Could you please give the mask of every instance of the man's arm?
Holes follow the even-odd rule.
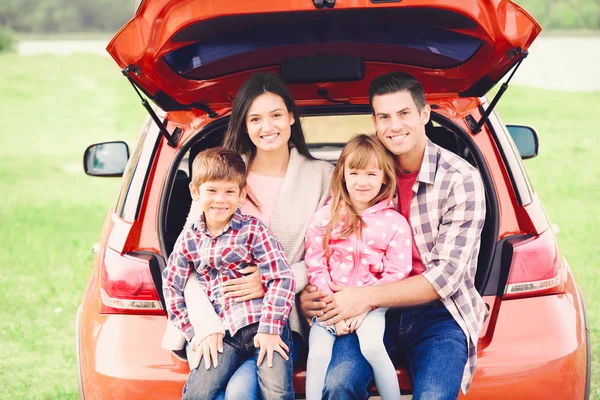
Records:
[[[475,249],[478,245],[485,218],[485,206],[484,189],[479,175],[475,170],[472,174],[463,176],[462,182],[457,182],[448,197],[446,209],[442,217],[435,243],[428,260],[423,260],[426,270],[420,275],[402,281],[376,287],[356,288],[344,288],[337,286],[332,286],[333,291],[343,289],[323,300],[329,305],[324,309],[325,314],[319,321],[327,321],[328,325],[359,314],[373,307],[403,307],[424,304],[437,299],[452,296],[462,282],[473,257],[477,256]]]

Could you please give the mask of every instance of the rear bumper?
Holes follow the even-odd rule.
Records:
[[[471,390],[459,398],[478,399],[548,399],[585,399],[587,368],[587,342],[584,320],[579,296],[575,294],[503,301],[490,331],[489,344],[481,350],[478,366]],[[103,315],[81,312],[78,319],[79,359],[82,398],[97,399],[119,398],[136,399],[179,399],[188,373],[187,365],[174,357],[171,353],[159,348],[166,321],[165,317],[156,316]]]

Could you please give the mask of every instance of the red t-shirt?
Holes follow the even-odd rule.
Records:
[[[409,174],[398,174],[397,178],[398,192],[398,210],[406,219],[410,226],[410,204],[414,193],[412,188],[418,176],[419,170],[415,173]],[[410,276],[418,275],[422,273],[425,269],[421,259],[420,255],[413,238],[412,245],[412,271]]]

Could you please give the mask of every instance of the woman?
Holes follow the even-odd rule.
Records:
[[[248,166],[248,178],[249,196],[241,208],[243,213],[252,215],[262,220],[279,239],[294,273],[297,294],[307,285],[306,267],[304,260],[304,241],[309,219],[323,203],[327,195],[333,166],[327,162],[314,159],[309,153],[293,99],[279,75],[268,73],[259,73],[254,75],[240,88],[233,102],[231,118],[224,140],[223,146],[237,151],[244,156]],[[195,279],[189,279],[186,287],[185,296],[191,320],[197,334],[205,338],[200,349],[187,349],[191,368],[197,366],[202,355],[206,366],[211,365],[211,359],[216,360],[216,349],[222,341],[224,330],[220,319]],[[257,398],[256,366],[250,361],[242,365],[230,381],[225,395],[227,399],[246,399]],[[240,300],[262,297],[264,293],[258,272],[255,267],[248,267],[246,277],[231,281],[224,291],[231,297]],[[304,347],[306,335],[306,325],[301,323],[301,317],[295,308],[290,315],[290,325],[293,332],[294,349],[289,350],[295,362]],[[173,351],[172,339],[173,329],[168,329],[162,344]],[[193,203],[188,219],[198,219],[200,211]],[[194,380],[191,376],[184,390],[193,390]]]

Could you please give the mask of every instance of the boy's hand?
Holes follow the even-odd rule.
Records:
[[[368,311],[357,315],[357,316],[346,319],[345,321],[349,329],[350,333],[354,332],[359,328],[367,314],[368,314]]]
[[[260,274],[257,266],[249,266],[239,271],[246,276],[229,280],[223,283],[223,292],[226,298],[232,298],[237,302],[241,302],[253,299],[264,297],[265,293],[262,283]]]
[[[201,341],[195,335],[191,342],[192,350],[197,353],[197,357],[192,363],[191,367],[193,369],[198,367],[202,358],[204,358],[205,364],[205,368],[208,370],[211,366],[211,357],[214,368],[218,367],[218,352],[223,354],[223,334],[219,333],[215,333],[208,336]]]
[[[269,367],[273,367],[273,352],[275,351],[279,353],[285,360],[290,360],[286,353],[290,351],[289,350],[288,346],[284,343],[279,335],[262,333],[257,333],[254,338],[254,346],[260,350],[257,362],[257,366],[261,365],[264,359],[265,353],[267,356],[267,363]]]
[[[347,325],[345,320],[343,320],[338,322],[334,325],[336,330],[336,335],[338,336],[342,336],[347,334],[351,332],[350,331],[348,325]]]

